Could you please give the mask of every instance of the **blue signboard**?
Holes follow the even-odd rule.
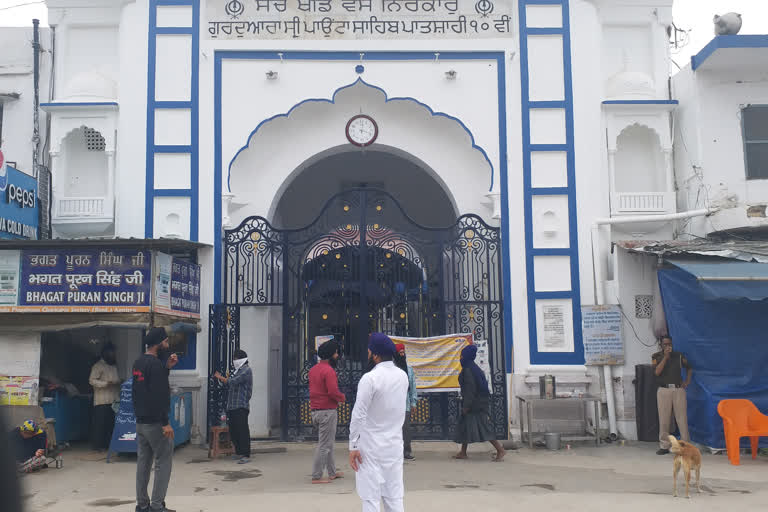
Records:
[[[151,303],[151,251],[131,249],[96,249],[84,248],[63,250],[23,250],[21,257],[21,272],[17,310],[39,312],[101,312],[126,313],[149,312]]]
[[[38,187],[36,179],[8,165],[0,165],[0,239],[38,239],[39,216],[38,211]]]
[[[173,258],[171,278],[171,288],[170,292],[171,310],[188,314],[192,316],[199,316],[200,310],[200,284],[201,270],[200,265],[175,258]]]

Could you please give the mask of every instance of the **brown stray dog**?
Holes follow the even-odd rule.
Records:
[[[701,454],[698,448],[688,442],[682,441],[678,441],[675,437],[670,435],[669,438],[671,445],[670,450],[674,455],[674,467],[673,472],[674,492],[673,496],[677,498],[677,475],[682,465],[686,480],[686,498],[690,498],[689,490],[691,471],[695,469],[696,475],[696,484],[698,492],[701,493],[700,482],[700,474],[702,458]]]

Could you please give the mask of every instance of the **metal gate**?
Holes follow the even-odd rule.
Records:
[[[405,213],[395,198],[382,190],[356,187],[332,197],[312,224],[300,229],[276,229],[264,218],[251,216],[234,229],[225,231],[225,304],[211,306],[211,371],[229,368],[232,352],[239,344],[239,308],[258,306],[282,306],[283,316],[281,432],[284,440],[303,440],[315,436],[310,419],[308,373],[314,362],[316,336],[333,335],[343,348],[344,356],[338,367],[339,384],[348,401],[339,406],[339,437],[347,437],[357,383],[366,369],[368,333],[378,331],[397,336],[420,337],[472,332],[476,340],[488,340],[491,373],[491,414],[497,436],[505,439],[508,431],[504,342],[500,231],[474,215],[464,215],[448,228],[430,228],[419,225]],[[453,439],[461,402],[457,393],[424,393],[411,420],[415,439]],[[212,392],[208,412],[220,409]]]

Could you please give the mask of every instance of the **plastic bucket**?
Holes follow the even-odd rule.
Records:
[[[544,434],[546,449],[555,451],[561,449],[561,437],[560,433],[546,433]]]

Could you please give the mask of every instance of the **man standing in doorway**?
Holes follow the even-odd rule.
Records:
[[[229,378],[223,377],[217,370],[213,376],[228,387],[227,402],[226,408],[230,437],[234,445],[236,454],[235,458],[239,459],[238,464],[245,464],[250,462],[251,446],[250,434],[248,421],[250,400],[252,395],[253,381],[252,371],[248,364],[247,355],[245,351],[238,349],[233,354],[234,371]]]
[[[313,425],[318,429],[318,443],[315,453],[313,465],[312,484],[324,484],[343,476],[343,472],[337,471],[335,464],[334,449],[338,419],[337,409],[338,403],[345,402],[346,398],[344,394],[339,391],[337,376],[335,369],[339,358],[339,347],[336,341],[331,340],[322,344],[318,350],[319,363],[312,368],[309,373],[309,385],[311,414]],[[323,479],[323,473],[327,468],[328,479]]]
[[[686,389],[690,383],[692,375],[692,369],[687,360],[682,353],[673,351],[672,339],[668,336],[664,336],[661,341],[662,351],[655,353],[652,357],[652,362],[654,369],[658,388],[657,393],[657,401],[659,421],[660,448],[657,452],[658,455],[665,455],[669,453],[670,444],[669,440],[671,420],[673,413],[683,441],[690,441],[687,418],[687,402]],[[687,369],[687,377],[683,383],[682,377],[682,368]]]
[[[110,342],[103,347],[101,354],[101,359],[93,365],[89,378],[89,382],[94,391],[91,438],[93,450],[102,451],[108,450],[115,422],[115,413],[112,405],[119,400],[120,388],[120,381],[116,364],[115,348]]]
[[[176,512],[165,507],[165,499],[171,475],[174,431],[169,422],[170,396],[169,372],[178,362],[177,354],[170,354],[165,365],[160,360],[169,350],[168,336],[164,328],[155,327],[149,330],[144,339],[146,351],[133,365],[132,380],[132,398],[137,425],[137,469],[136,478],[137,512]],[[153,463],[155,461],[155,474],[151,500],[146,492]]]
[[[403,427],[404,453],[404,459],[409,460],[414,460],[415,458],[412,454],[410,425],[412,412],[414,414],[418,401],[418,396],[415,381],[415,376],[413,368],[407,364],[405,345],[399,342],[396,346],[395,364],[407,374],[409,382],[408,394],[406,402],[405,417]]]
[[[407,399],[408,387],[408,376],[393,364],[396,347],[389,337],[381,333],[373,333],[369,340],[369,360],[373,361],[375,367],[360,379],[350,426],[349,457],[350,465],[356,473],[356,489],[361,499],[363,512],[379,512],[382,500],[385,512],[404,512],[403,455],[403,443],[402,430],[405,414],[404,405]]]

